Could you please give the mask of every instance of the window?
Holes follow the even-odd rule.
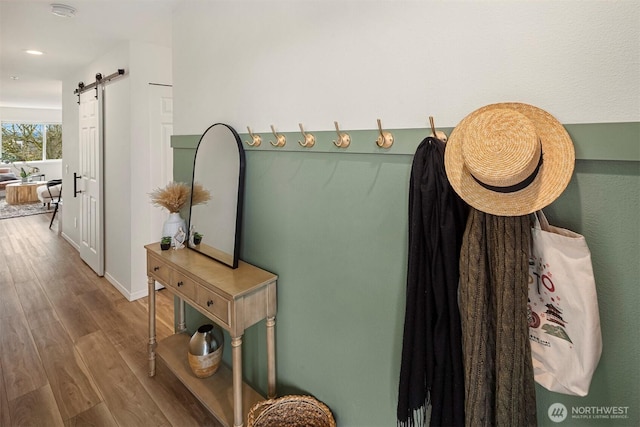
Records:
[[[56,159],[62,159],[62,125],[58,124],[16,123],[2,122],[2,137],[0,149],[0,153],[2,160],[11,162],[16,161],[34,161]]]

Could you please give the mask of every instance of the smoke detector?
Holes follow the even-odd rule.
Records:
[[[70,17],[74,17],[76,12],[76,9],[70,6],[63,4],[57,4],[53,3],[55,4],[51,4],[51,13],[59,17],[70,18]]]

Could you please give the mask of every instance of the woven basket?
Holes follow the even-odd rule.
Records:
[[[259,402],[252,407],[249,413],[247,427],[336,427],[336,423],[330,410],[325,404],[310,396],[294,395],[290,395],[279,398],[267,400]]]

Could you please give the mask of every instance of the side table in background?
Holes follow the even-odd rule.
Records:
[[[5,188],[5,196],[7,204],[14,205],[38,202],[37,187],[46,184],[46,181],[34,181],[32,182],[7,184]]]

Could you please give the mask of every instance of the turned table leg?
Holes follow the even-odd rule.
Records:
[[[175,332],[184,332],[186,331],[185,310],[185,302],[182,298],[178,298],[178,318],[177,331]]]
[[[155,361],[156,353],[155,354],[156,344],[155,306],[155,281],[152,277],[148,277],[148,299],[149,331],[148,353],[149,369],[149,377],[154,377],[156,369]]]
[[[243,427],[243,413],[242,390],[242,336],[238,337],[232,337],[232,366],[233,384],[234,416],[234,427]]]
[[[266,322],[267,334],[267,347],[268,391],[267,397],[271,399],[276,397],[276,372],[275,349],[275,317],[268,317]]]

